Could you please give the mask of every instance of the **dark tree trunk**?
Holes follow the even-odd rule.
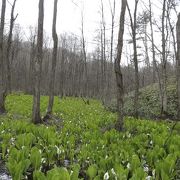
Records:
[[[55,78],[55,72],[57,59],[57,55],[58,41],[58,37],[56,31],[56,27],[57,11],[57,6],[58,0],[54,0],[54,11],[53,18],[52,35],[54,44],[53,51],[52,59],[51,72],[49,88],[49,94],[50,92],[49,98],[49,102],[47,111],[47,115],[51,115],[52,114],[52,110],[54,102],[54,94]]]
[[[150,16],[149,20],[150,22],[151,36],[152,51],[153,65],[153,83],[155,83],[156,79],[156,57],[155,53],[154,40],[153,24],[152,21],[152,13],[151,0],[149,0],[149,6],[150,12]]]
[[[32,84],[34,84],[34,65],[35,51],[35,43],[36,35],[33,35],[31,45],[30,59],[29,74],[29,79],[28,77],[29,82],[28,87],[29,85],[28,89],[30,93],[33,93]]]
[[[177,90],[178,100],[178,104],[177,117],[179,121],[180,119],[180,14],[179,12],[178,19],[176,26],[176,30],[177,36],[176,34],[177,38],[177,52],[176,57],[177,73]]]
[[[167,109],[167,71],[166,73],[167,69],[167,65],[166,50],[166,46],[165,29],[165,20],[166,4],[166,0],[163,1],[162,19],[162,87],[161,102],[162,102],[161,105],[161,115],[162,117],[165,113],[166,115]]]
[[[118,38],[117,53],[117,57],[115,58],[115,62],[114,66],[116,78],[117,90],[117,103],[118,115],[118,119],[115,125],[115,127],[118,131],[122,131],[123,129],[124,114],[123,110],[124,102],[123,98],[124,98],[123,78],[121,70],[121,64],[120,66],[122,54],[123,42],[124,29],[125,13],[127,4],[127,0],[122,0],[121,10],[120,19],[119,31]]]
[[[4,68],[4,57],[3,48],[4,26],[6,6],[6,0],[4,0],[2,1],[1,16],[0,33],[0,114],[2,114],[6,112],[5,107],[5,85]]]
[[[87,99],[87,103],[88,101],[88,94],[89,96],[88,87],[88,80],[89,82],[88,78],[87,65],[87,60],[86,47],[85,43],[84,30],[84,20],[83,13],[82,11],[81,17],[82,21],[81,19],[81,27],[82,43],[83,59],[83,65],[84,79],[84,83],[83,81],[84,87],[84,94]]]
[[[6,89],[7,93],[10,93],[11,91],[11,67],[10,54],[12,43],[12,37],[13,33],[14,23],[17,17],[17,14],[15,18],[14,16],[14,12],[16,3],[17,0],[14,0],[12,7],[11,12],[10,27],[9,32],[7,43],[6,56]]]
[[[136,21],[137,13],[137,7],[139,0],[135,0],[134,18],[133,20],[132,17],[130,10],[128,5],[127,8],[128,6],[128,10],[130,18],[131,28],[132,33],[133,49],[133,59],[135,70],[135,84],[134,88],[135,86],[134,102],[134,117],[137,118],[138,118],[139,112],[138,114],[139,104],[139,70],[138,65],[137,50],[136,37],[137,31],[136,33],[137,27]]]
[[[33,103],[32,120],[35,123],[39,123],[41,122],[40,109],[40,86],[41,74],[41,70],[43,54],[43,31],[44,13],[44,0],[39,0],[39,9],[38,24],[38,28],[37,45],[36,56],[35,60],[34,71],[35,76],[34,77],[34,90]]]

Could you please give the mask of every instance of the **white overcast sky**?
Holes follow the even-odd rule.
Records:
[[[58,0],[58,5],[57,28],[57,33],[60,34],[65,32],[69,33],[73,33],[77,35],[81,35],[81,12],[83,9],[84,15],[84,32],[88,47],[92,46],[93,40],[96,35],[97,35],[96,30],[100,28],[100,21],[101,17],[100,12],[101,5],[100,7],[101,0]],[[22,27],[24,31],[26,36],[28,37],[29,27],[32,26],[37,26],[38,12],[38,4],[39,0],[17,0],[15,12],[18,13],[18,17],[16,21]],[[44,22],[44,29],[49,36],[51,36],[52,17],[53,13],[53,4],[54,0],[44,0],[45,5],[44,8],[45,13]],[[105,12],[105,18],[107,31],[107,35],[110,34],[111,22],[109,0],[103,0]],[[115,27],[118,26],[119,17],[120,9],[120,0],[116,0],[116,22]],[[10,18],[10,12],[11,6],[7,2],[6,21],[7,25],[6,27],[8,30],[8,22]],[[11,3],[15,0],[7,0]],[[116,31],[119,29],[116,27]],[[0,4],[1,6],[1,1]]]
[[[101,17],[100,12],[101,5],[100,7],[101,0],[58,0],[58,5],[57,28],[57,34],[61,34],[65,32],[69,33],[73,33],[77,35],[81,35],[81,11],[84,10],[84,32],[88,50],[92,49],[94,37],[98,35],[96,30],[100,28],[100,21]],[[28,37],[29,29],[30,26],[37,26],[38,12],[38,6],[39,0],[17,0],[16,8],[15,12],[18,13],[18,17],[16,21],[23,29],[25,37]],[[53,11],[53,4],[54,0],[44,0],[45,4],[44,9],[45,13],[44,22],[44,29],[51,38],[52,17]],[[104,5],[105,18],[106,24],[106,35],[110,37],[111,27],[111,19],[109,2],[113,2],[113,0],[102,0]],[[117,35],[119,19],[121,0],[116,0],[115,34],[115,39],[117,39]],[[160,0],[151,0],[153,3],[154,13],[161,13],[161,6],[158,10]],[[10,6],[7,2],[6,21],[7,25],[6,28],[8,28],[8,22],[10,18]],[[145,8],[142,4],[141,0],[140,1],[138,6],[138,10],[140,11]],[[134,0],[128,0],[129,5],[133,9],[134,4]],[[11,3],[15,0],[6,0]],[[128,20],[128,14],[126,11],[126,17]],[[148,2],[148,0],[143,0],[144,2]],[[128,33],[127,27],[125,32]],[[0,3],[1,6],[1,0]]]

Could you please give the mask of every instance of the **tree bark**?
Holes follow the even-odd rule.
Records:
[[[137,51],[136,36],[137,32],[136,34],[137,26],[136,22],[137,12],[137,7],[139,0],[135,0],[134,18],[133,20],[132,17],[129,6],[127,5],[130,18],[131,28],[132,33],[133,49],[133,57],[135,72],[135,86],[134,103],[134,117],[137,118],[138,118],[139,112],[138,114],[139,104],[139,70],[138,66]]]
[[[35,51],[35,43],[36,35],[33,35],[32,33],[31,42],[30,57],[29,73],[28,75],[29,75],[28,81],[29,79],[28,87],[29,85],[28,89],[29,93],[32,93],[33,95],[33,90],[31,85],[34,84],[34,65]]]
[[[4,68],[4,56],[3,49],[4,33],[4,26],[6,6],[6,0],[4,0],[2,1],[1,16],[0,33],[0,114],[2,114],[6,112],[5,107],[5,85]]]
[[[114,25],[115,21],[114,23],[115,15],[115,7],[116,1],[114,0],[113,5],[113,9],[111,6],[111,40],[110,45],[111,43],[110,48],[110,61],[112,64],[113,60],[113,46],[114,42],[113,44],[114,40]]]
[[[12,45],[12,37],[13,33],[14,23],[16,19],[18,14],[14,17],[14,13],[16,2],[18,0],[14,0],[13,4],[12,5],[11,13],[10,26],[8,38],[7,42],[6,57],[6,89],[7,93],[10,93],[11,91],[11,68],[10,53]]]
[[[154,40],[153,24],[152,21],[152,13],[151,0],[149,0],[149,6],[150,16],[149,20],[150,24],[151,36],[152,52],[153,64],[153,83],[155,83],[156,79],[156,57],[155,53]]]
[[[179,12],[178,19],[176,26],[176,30],[177,44],[177,51],[176,58],[177,78],[177,92],[178,100],[178,104],[177,117],[179,121],[180,119],[180,14]]]
[[[102,84],[101,90],[102,92],[102,100],[104,104],[105,97],[105,93],[107,89],[106,90],[107,86],[106,88],[107,79],[106,64],[106,26],[104,14],[104,5],[102,0],[101,1],[101,57],[102,65],[101,63],[102,68],[101,66],[102,70],[101,69],[102,73],[102,76],[101,74],[102,78],[101,82]]]
[[[81,14],[81,27],[82,43],[83,59],[83,66],[84,78],[84,82],[83,82],[85,90],[84,88],[84,92],[85,92],[84,94],[87,99],[87,103],[89,101],[88,98],[89,93],[88,92],[88,84],[89,80],[88,79],[87,64],[87,60],[86,47],[85,43],[84,30],[84,22],[83,11]]]
[[[116,77],[117,93],[117,103],[118,117],[117,121],[115,125],[115,127],[118,131],[122,131],[123,129],[124,113],[123,109],[124,103],[124,99],[123,101],[124,95],[123,78],[123,76],[121,70],[121,64],[120,66],[122,54],[123,42],[124,29],[125,15],[126,8],[127,4],[127,0],[122,0],[121,10],[120,17],[120,21],[118,37],[117,54],[117,58],[116,56],[115,61],[114,68]]]
[[[49,88],[50,95],[49,96],[49,102],[47,111],[47,115],[51,115],[52,114],[52,110],[54,102],[54,95],[55,73],[56,66],[57,60],[57,54],[58,42],[58,38],[56,30],[56,26],[57,12],[57,6],[58,0],[54,0],[54,9],[53,18],[52,35],[54,44],[53,47],[52,63],[51,68],[51,74]]]
[[[40,109],[40,86],[41,74],[41,70],[43,54],[43,32],[44,14],[44,0],[39,0],[39,9],[38,24],[38,28],[37,45],[36,51],[35,65],[34,74],[35,72],[34,81],[34,90],[33,103],[32,120],[33,123],[39,123],[41,122]]]
[[[162,93],[161,97],[162,101],[161,106],[161,115],[164,116],[162,115],[166,114],[167,110],[167,71],[166,73],[167,69],[167,65],[166,52],[166,46],[165,29],[165,20],[166,4],[166,0],[163,1],[162,19]]]

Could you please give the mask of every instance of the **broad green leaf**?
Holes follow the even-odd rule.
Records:
[[[31,150],[31,154],[30,159],[33,166],[35,170],[39,170],[41,165],[41,154],[38,148],[37,147],[33,147]]]
[[[97,172],[97,166],[98,165],[94,164],[90,166],[89,166],[87,171],[87,175],[91,178],[89,179],[92,179],[96,176]]]

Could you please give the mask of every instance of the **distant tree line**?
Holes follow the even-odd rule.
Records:
[[[107,93],[110,97],[110,99],[115,96],[116,92],[115,87],[116,89],[114,70],[110,67],[113,67],[113,62],[106,60],[107,72],[105,73],[110,73],[108,78],[112,85],[108,90],[107,79],[103,88],[101,82],[102,77],[101,70],[101,64],[100,53],[98,50],[92,53],[88,53],[87,58],[88,87],[89,85],[88,92],[85,92],[85,78],[82,77],[85,76],[83,69],[84,69],[83,54],[81,48],[81,40],[75,36],[66,34],[64,34],[59,37],[59,44],[57,58],[55,81],[55,94],[62,96],[86,96],[99,98],[106,99]],[[35,43],[30,41],[24,42],[20,39],[19,34],[15,34],[12,44],[11,57],[11,76],[12,78],[11,83],[13,91],[23,91],[29,93],[33,93],[33,82],[31,66],[34,53]],[[41,85],[41,90],[42,94],[47,95],[49,91],[49,85],[51,62],[52,52],[51,48],[46,47],[46,43],[44,43],[43,54],[42,66]],[[132,63],[122,67],[124,78],[125,93],[127,94],[133,90],[134,74],[134,69]],[[153,82],[153,67],[151,66],[151,71],[147,73],[147,67],[140,67],[140,87],[147,86]],[[175,74],[175,67],[170,63],[166,66],[168,66],[168,74],[170,75]],[[34,39],[32,37],[28,39]],[[104,91],[104,94],[101,93]]]

